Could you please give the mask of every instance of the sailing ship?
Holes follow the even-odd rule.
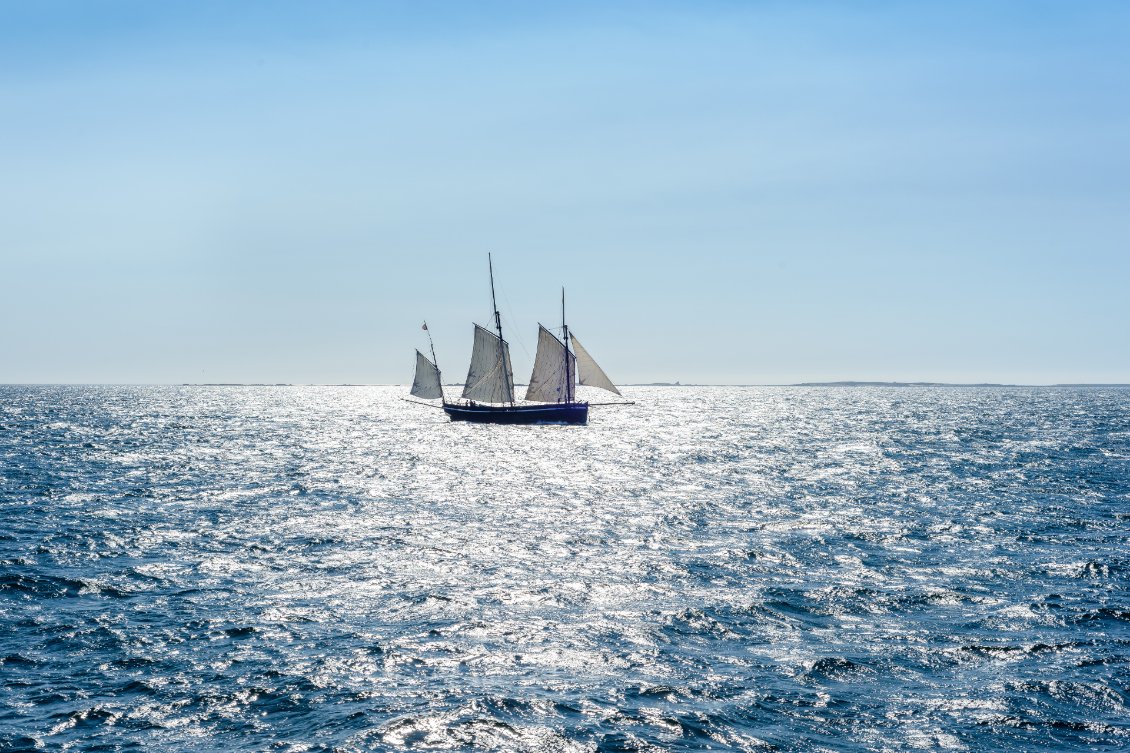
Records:
[[[619,390],[571,332],[565,322],[564,290],[562,290],[562,338],[558,337],[539,323],[538,343],[532,373],[523,402],[515,401],[515,388],[508,344],[503,337],[501,321],[495,297],[492,262],[488,253],[495,332],[474,323],[474,340],[470,366],[460,399],[448,400],[443,391],[441,374],[428,330],[431,360],[417,349],[415,378],[411,390],[413,396],[424,399],[439,399],[443,409],[453,421],[512,424],[555,423],[582,424],[587,422],[590,402],[576,400],[576,385],[597,387],[621,396]]]

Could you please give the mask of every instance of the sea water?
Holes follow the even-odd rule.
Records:
[[[588,426],[499,426],[450,423],[441,411],[404,402],[401,387],[6,387],[0,397],[0,750],[340,751],[427,750],[1013,751],[1130,750],[1130,390],[1114,388],[780,387],[627,388],[633,407],[593,407]]]

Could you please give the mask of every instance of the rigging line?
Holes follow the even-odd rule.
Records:
[[[406,398],[400,398],[407,402],[413,403],[419,405],[421,405],[425,407],[438,408],[442,409],[443,405],[434,405],[429,403],[425,403],[417,400],[413,400]]]
[[[487,378],[495,376],[499,371],[503,369],[503,363],[501,358],[490,370],[486,372],[477,380],[472,384],[464,386],[473,389],[478,388]],[[511,380],[510,385],[509,385],[512,392],[517,385]]]
[[[521,329],[514,324],[518,319],[514,316],[512,304],[504,290],[503,298],[507,308],[508,322],[508,326],[511,332],[512,340],[517,332],[517,340],[520,347],[527,358],[532,360],[532,357],[521,334]]]
[[[476,388],[484,382],[489,377],[495,376],[502,368],[501,360],[493,366],[489,371],[483,373],[483,375],[470,386],[472,389]]]

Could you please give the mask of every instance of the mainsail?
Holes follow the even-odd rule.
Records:
[[[476,324],[474,332],[474,342],[471,362],[462,397],[473,400],[494,403],[514,403],[513,378],[507,343],[494,334]]]
[[[539,337],[533,370],[525,397],[526,401],[553,402],[566,402],[570,397],[570,380],[576,372],[575,357],[567,351],[565,345],[543,326],[539,325]]]
[[[435,364],[417,350],[417,359],[415,376],[411,391],[412,395],[426,399],[443,398],[439,372]]]
[[[621,395],[621,393],[583,347],[576,337],[571,337],[573,347],[576,354],[576,367],[579,384],[596,387]]]

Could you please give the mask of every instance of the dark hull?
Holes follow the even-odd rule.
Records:
[[[485,423],[508,424],[562,423],[577,424],[587,424],[588,403],[570,403],[555,405],[524,405],[506,406],[475,404],[444,404],[444,409],[453,421],[467,421]]]

